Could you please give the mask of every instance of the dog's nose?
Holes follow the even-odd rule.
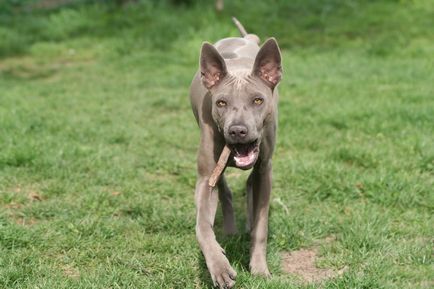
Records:
[[[232,125],[229,129],[229,134],[233,140],[241,140],[246,137],[248,130],[246,126],[240,125]]]

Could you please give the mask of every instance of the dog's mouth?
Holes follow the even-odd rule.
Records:
[[[260,141],[256,140],[254,141],[249,143],[241,144],[243,143],[234,144],[230,144],[228,145],[232,152],[233,157],[235,164],[238,168],[244,169],[248,169],[252,167],[255,163],[258,157],[259,153],[259,142]]]

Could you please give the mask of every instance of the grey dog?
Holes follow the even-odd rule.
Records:
[[[278,93],[276,88],[282,76],[280,49],[275,39],[271,37],[259,48],[259,38],[253,34],[247,34],[243,26],[234,18],[235,23],[240,31],[242,37],[224,38],[213,45],[206,42],[202,45],[200,57],[200,67],[192,82],[190,93],[192,109],[201,131],[200,143],[197,160],[198,175],[195,192],[196,214],[196,236],[215,286],[222,288],[231,288],[235,285],[236,272],[231,266],[222,248],[216,240],[213,228],[218,199],[222,205],[224,229],[225,234],[236,234],[236,228],[232,203],[232,194],[222,174],[217,184],[218,194],[207,184],[225,145],[229,146],[231,154],[227,165],[245,170],[253,168],[247,182],[248,227],[251,238],[250,261],[250,272],[255,275],[270,276],[266,259],[266,252],[268,228],[268,216],[272,177],[272,155],[274,150],[277,124],[277,113]]]

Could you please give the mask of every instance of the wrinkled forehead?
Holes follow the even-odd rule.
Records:
[[[219,90],[217,94],[222,95],[229,97],[235,97],[238,99],[248,98],[252,96],[261,96],[266,97],[269,93],[269,89],[261,80],[256,77],[251,75],[249,71],[249,73],[236,73],[230,74]]]

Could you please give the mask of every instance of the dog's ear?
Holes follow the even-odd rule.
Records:
[[[225,61],[222,57],[218,52],[214,46],[209,43],[205,42],[202,46],[200,60],[201,79],[204,85],[208,90],[220,83],[222,79],[226,76],[227,72]]]
[[[273,89],[278,84],[281,79],[282,72],[281,61],[281,55],[279,47],[276,40],[273,38],[269,38],[262,46],[257,54],[253,68],[253,74],[261,78],[269,87]]]

